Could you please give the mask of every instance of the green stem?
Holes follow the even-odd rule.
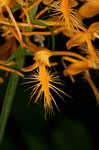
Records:
[[[19,76],[15,75],[17,74],[11,73],[7,88],[4,99],[4,103],[3,104],[1,113],[0,118],[0,145],[2,142],[3,138],[7,122],[11,109],[15,94],[17,86],[19,80]],[[18,58],[17,68],[21,68],[23,66],[24,62],[24,56],[22,55],[22,51],[19,47],[20,53],[18,52],[17,58]]]
[[[11,108],[12,104],[16,89],[19,77],[17,75],[13,74],[11,74],[8,85],[5,96],[3,105],[1,114],[0,119],[0,144],[1,144],[3,137],[6,125],[8,118]]]

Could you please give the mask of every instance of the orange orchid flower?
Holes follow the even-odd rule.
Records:
[[[77,10],[73,8],[76,7],[78,5],[77,1],[73,0],[63,0],[59,1],[61,0],[54,1],[52,0],[48,1],[46,0],[46,2],[49,2],[47,7],[43,7],[45,8],[36,14],[35,19],[37,19],[48,10],[50,11],[50,16],[51,16],[53,17],[48,17],[48,20],[37,20],[40,21],[42,23],[47,24],[45,25],[56,27],[54,26],[59,26],[59,28],[57,28],[54,30],[53,31],[54,34],[57,34],[65,30],[69,30],[69,32],[72,32],[73,29],[76,28],[78,29],[82,23],[80,17],[80,15],[75,11]],[[35,32],[28,33],[30,32],[22,32],[21,34],[26,36],[37,35],[37,34],[44,35],[49,35],[52,33],[50,32],[45,31],[39,32],[33,31]],[[38,3],[42,2],[45,3],[45,2],[41,0],[37,0],[37,1],[32,4],[34,5],[31,5],[28,9],[27,7],[27,11],[31,10],[31,8],[32,8],[39,4]]]
[[[35,73],[29,78],[27,79],[32,80],[26,83],[31,83],[35,84],[31,87],[34,87],[31,97],[32,99],[34,95],[38,93],[37,97],[36,98],[35,102],[37,102],[40,96],[44,93],[44,104],[45,112],[50,111],[48,110],[52,111],[53,109],[52,104],[52,100],[57,108],[58,108],[58,107],[51,93],[50,94],[50,89],[54,91],[55,93],[56,91],[56,94],[60,95],[59,92],[64,94],[65,93],[53,84],[56,84],[57,85],[62,83],[58,82],[58,76],[53,73],[51,74],[47,69],[47,67],[49,67],[57,65],[57,63],[55,62],[51,63],[49,60],[50,57],[54,55],[65,55],[65,54],[69,55],[71,53],[69,52],[70,53],[63,52],[59,51],[61,52],[55,51],[53,52],[45,48],[39,48],[39,50],[36,50],[34,53],[34,57],[35,63],[27,67],[23,68],[21,68],[21,71],[25,72],[29,72],[34,70],[38,68],[38,69],[37,73]],[[68,96],[67,93],[66,95]]]
[[[78,55],[77,57],[75,53],[74,55],[76,56],[74,56],[75,58],[71,57],[73,56],[64,56],[62,59],[63,64],[65,68],[64,73],[63,71],[64,76],[65,76],[69,75],[73,83],[75,81],[73,77],[74,75],[78,75],[80,73],[84,72],[85,79],[88,81],[96,97],[97,102],[99,105],[99,91],[95,86],[92,80],[91,81],[91,77],[89,71],[91,69],[93,69],[98,70],[99,68],[99,56],[93,47],[90,47],[91,49],[88,54],[86,57],[84,57],[78,54]],[[66,66],[65,61],[69,61],[71,64],[68,66]],[[90,52],[91,50],[92,52],[91,54]],[[95,55],[92,55],[93,54]]]
[[[60,21],[64,22],[65,26],[65,29],[66,27],[69,31],[73,28],[79,28],[79,25],[83,24],[82,23],[80,19],[80,17],[78,13],[77,11],[76,13],[76,9],[73,9],[78,5],[77,1],[73,0],[57,0],[59,1],[54,1],[54,2],[50,4],[50,9],[52,10],[51,12],[51,16],[58,16],[58,20],[62,20]]]
[[[89,48],[91,51],[90,52],[94,51],[92,50],[93,48],[91,40],[95,40],[95,38],[99,38],[98,36],[99,28],[99,23],[98,22],[94,22],[96,23],[91,24],[88,29],[87,29],[83,27],[84,30],[82,31],[76,31],[74,36],[73,34],[73,37],[70,38],[72,39],[68,40],[68,42],[66,44],[67,49],[69,49],[75,46],[80,46],[85,43],[86,43]],[[85,51],[88,52],[90,51]]]

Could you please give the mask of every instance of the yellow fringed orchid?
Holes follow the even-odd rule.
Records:
[[[72,36],[71,38],[66,44],[67,49],[69,49],[75,46],[82,46],[80,45],[86,43],[89,48],[88,47],[88,51],[85,51],[89,53],[92,52],[93,54],[92,50],[93,52],[92,48],[93,50],[92,46],[93,48],[91,40],[95,40],[95,38],[99,38],[98,35],[99,37],[99,23],[98,22],[94,22],[96,23],[91,24],[88,29],[87,29],[83,27],[83,31],[76,31],[74,36],[73,34],[73,38]],[[89,51],[90,48],[91,51]]]
[[[50,9],[52,10],[51,15],[51,16],[58,17],[58,20],[62,20],[60,21],[64,22],[65,26],[65,28],[69,30],[69,31],[74,28],[78,28],[77,29],[80,27],[78,26],[82,24],[82,23],[80,19],[80,17],[78,13],[74,8],[75,7],[78,5],[77,1],[73,0],[60,0],[56,1],[52,1],[54,2],[50,4]]]
[[[63,71],[64,76],[65,76],[69,75],[73,83],[75,81],[73,77],[74,75],[78,75],[80,73],[84,72],[85,79],[88,81],[96,97],[97,102],[99,105],[99,91],[95,86],[92,80],[91,81],[91,77],[89,71],[90,69],[99,70],[99,56],[98,51],[97,53],[95,49],[91,44],[91,42],[89,48],[90,48],[89,51],[88,55],[85,57],[84,57],[80,55],[76,56],[77,54],[73,54],[75,55],[74,57],[76,58],[73,58],[71,54],[71,56],[64,56],[62,59],[63,64],[65,68],[64,73]],[[66,66],[65,61],[69,61],[71,64],[68,66]]]
[[[65,54],[69,55],[71,53],[69,52],[70,53],[63,52],[59,51],[61,52],[55,51],[53,52],[45,48],[39,48],[39,50],[36,50],[34,53],[34,57],[35,63],[27,67],[23,68],[21,68],[21,71],[25,72],[29,72],[34,70],[38,68],[38,71],[35,75],[35,73],[29,78],[28,79],[32,80],[31,81],[26,83],[31,83],[35,84],[31,87],[34,87],[31,97],[32,99],[34,95],[37,94],[37,96],[35,102],[37,102],[39,98],[40,98],[43,93],[44,95],[44,105],[45,111],[52,111],[53,109],[52,104],[52,100],[57,108],[58,108],[58,107],[51,93],[50,94],[50,89],[54,91],[55,93],[56,91],[56,94],[60,95],[59,92],[61,93],[65,93],[53,84],[60,84],[62,83],[58,82],[58,77],[52,73],[52,74],[48,71],[46,67],[49,67],[57,65],[57,63],[56,62],[52,63],[49,60],[50,57],[54,55],[65,55]],[[66,95],[68,96],[67,93]]]

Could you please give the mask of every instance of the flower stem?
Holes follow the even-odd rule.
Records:
[[[7,122],[11,109],[13,102],[17,86],[19,80],[19,76],[13,73],[11,73],[8,84],[4,99],[4,101],[1,112],[0,119],[0,145],[2,142],[3,138]],[[25,58],[22,51],[24,51],[20,48],[18,48],[17,53],[16,52],[17,56],[16,60],[17,66],[16,68],[18,69],[22,67],[24,63],[24,58]]]

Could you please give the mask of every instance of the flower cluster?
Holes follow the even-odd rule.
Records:
[[[74,76],[78,75],[79,73],[83,73],[84,77],[88,82],[92,89],[96,97],[97,104],[99,101],[99,92],[92,80],[90,73],[90,69],[97,70],[99,69],[99,58],[98,49],[95,48],[95,40],[99,38],[99,21],[95,22],[93,18],[99,15],[99,0],[12,0],[14,1],[8,0],[0,0],[0,38],[4,40],[3,44],[0,42],[0,70],[3,70],[7,72],[13,72],[22,77],[25,72],[33,72],[29,79],[28,83],[32,84],[32,88],[33,88],[32,92],[31,99],[36,95],[35,103],[43,96],[44,98],[44,105],[45,111],[53,111],[53,102],[58,109],[57,103],[54,98],[52,93],[54,92],[60,95],[60,94],[64,93],[58,86],[60,82],[56,73],[49,71],[52,66],[56,66],[58,62],[50,62],[50,58],[57,55],[61,56],[61,61],[64,67],[63,73],[65,77],[69,76],[72,82],[75,82]],[[17,71],[15,66],[15,68],[10,67],[13,65],[16,66],[16,59],[9,60],[14,53],[17,53],[18,46],[22,47],[23,51],[28,50],[28,55],[31,53],[33,57],[33,64],[27,67],[24,67]],[[44,40],[47,40],[47,36],[54,38],[60,33],[68,39],[69,39],[66,43],[64,51],[58,51],[49,50],[49,47],[45,47]],[[84,23],[84,20],[87,20],[92,23],[87,24]],[[3,83],[3,77],[0,77],[0,83]],[[74,52],[70,49],[74,47]],[[36,70],[36,73],[33,71]],[[53,91],[51,94],[51,90]]]

